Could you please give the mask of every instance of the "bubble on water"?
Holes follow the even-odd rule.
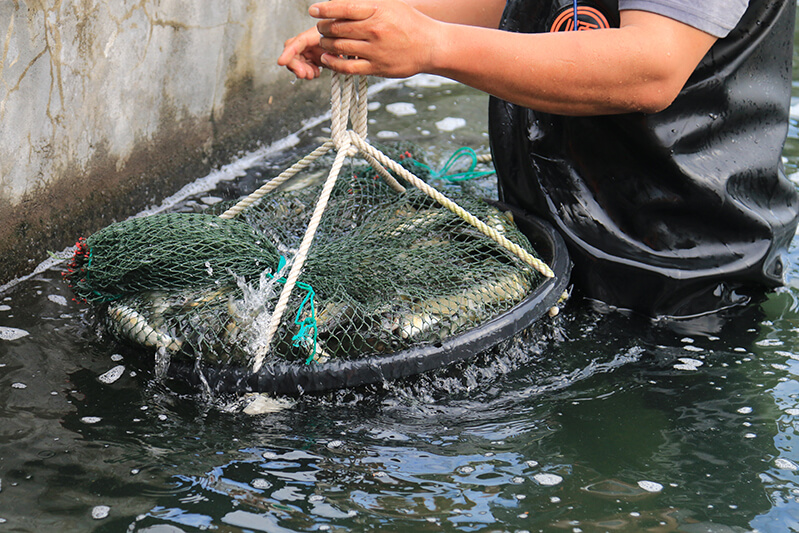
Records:
[[[0,340],[4,340],[11,341],[16,340],[29,335],[29,332],[21,329],[10,327],[0,326]]]
[[[331,440],[327,445],[328,448],[333,449],[337,449],[342,447],[343,446],[343,442],[339,440]]]
[[[529,460],[525,462],[526,466],[531,467],[535,467],[539,465],[539,464],[537,461],[533,460]]]
[[[379,102],[374,101],[370,101],[367,105],[367,110],[370,111],[375,111],[381,108],[382,104]]]
[[[267,451],[262,454],[262,458],[269,460],[275,459],[279,456],[274,452],[270,451]]]
[[[66,306],[68,305],[67,300],[64,296],[55,294],[51,295],[48,295],[47,298],[52,302],[62,306]]]
[[[159,420],[162,421],[166,421],[168,419],[167,415],[163,414],[159,414],[158,417]]]
[[[474,467],[470,466],[466,465],[468,466],[463,466],[459,467],[456,471],[459,473],[464,474],[470,474],[474,472],[475,471]]]
[[[697,352],[701,352],[705,350],[704,349],[700,347],[692,345],[685,345],[687,346],[683,346],[683,349],[687,351]]]
[[[24,383],[18,382],[14,382],[16,383],[12,383],[11,387],[14,388],[19,389],[23,389],[27,388],[27,385]]]
[[[101,375],[97,379],[101,382],[107,384],[111,384],[120,379],[126,370],[125,366],[121,365],[117,365]]]
[[[251,483],[251,484],[254,488],[261,489],[266,489],[271,487],[273,485],[269,481],[263,478],[255,478]]]
[[[319,494],[313,494],[308,497],[308,501],[311,502],[319,502],[324,501],[325,497],[323,495]]]
[[[738,352],[747,352],[746,348],[740,347],[735,347],[733,350],[733,351]]]
[[[1,305],[0,306],[0,312],[8,311],[11,310],[11,307],[7,305],[3,304]]]
[[[211,195],[200,198],[201,202],[202,202],[207,205],[214,205],[224,200],[223,199],[223,198],[216,196],[209,196]]]
[[[461,118],[453,117],[448,117],[436,122],[435,125],[437,129],[443,132],[450,132],[460,128],[466,126],[467,123],[465,119]]]
[[[386,105],[386,111],[396,116],[409,116],[417,114],[414,104],[405,102],[396,102]]]
[[[751,414],[753,411],[752,407],[746,406],[738,409],[737,412],[741,414]]]
[[[7,520],[3,518],[0,517],[0,524],[3,524],[7,522]]]
[[[110,358],[113,362],[117,362],[122,361],[124,357],[120,354],[112,354],[110,357]]]
[[[695,339],[694,339],[690,337],[685,337],[681,339],[681,341],[682,343],[691,344],[695,342]]]
[[[101,417],[91,416],[81,417],[80,421],[87,424],[95,424],[101,421],[102,419]]]
[[[136,468],[132,469],[130,471],[131,476],[132,475],[136,475],[140,473],[140,470]]]
[[[799,409],[795,408],[789,408],[785,410],[786,415],[787,414],[793,416],[799,415]]]
[[[777,370],[788,370],[789,368],[790,367],[784,364],[774,363],[770,365],[772,366],[771,367]]]
[[[376,137],[382,139],[388,139],[397,138],[399,137],[399,133],[394,131],[387,130],[384,130],[377,132]]]
[[[539,473],[533,476],[536,482],[537,482],[541,485],[548,486],[553,486],[558,484],[562,482],[563,478],[556,474]]]
[[[758,436],[754,433],[746,433],[744,436],[744,438],[751,439],[755,438]]]
[[[792,461],[784,458],[777,458],[774,463],[776,467],[780,469],[794,471],[799,470],[799,465]]]
[[[373,473],[373,476],[379,478],[386,477],[389,475],[385,472],[381,471],[378,471]]]
[[[644,480],[642,480],[637,483],[640,488],[648,492],[658,492],[662,491],[663,487],[660,483]]]
[[[679,358],[680,363],[673,365],[673,368],[679,370],[691,371],[695,371],[704,364],[702,361],[696,359],[690,358]]]
[[[418,74],[404,80],[403,84],[407,87],[414,88],[437,88],[447,84],[453,84],[458,83],[448,78],[430,74]]]
[[[103,519],[108,517],[110,512],[110,507],[103,505],[98,505],[93,508],[91,512],[92,518],[98,520]]]
[[[783,341],[779,339],[763,339],[755,342],[756,345],[764,347],[780,346],[784,345]]]
[[[512,478],[511,482],[515,484],[521,484],[524,482],[524,478],[519,476],[517,476]]]

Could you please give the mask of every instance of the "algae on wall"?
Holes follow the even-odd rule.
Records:
[[[328,87],[324,82],[290,85],[293,76],[275,63],[286,39],[314,23],[306,14],[310,1],[242,0],[215,2],[208,0],[29,0],[0,2],[0,126],[0,255],[0,283],[27,271],[44,258],[46,250],[61,250],[79,237],[149,206],[243,150],[278,138],[297,128],[301,120],[328,106]]]

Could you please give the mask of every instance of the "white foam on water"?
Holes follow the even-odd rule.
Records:
[[[741,414],[751,414],[753,411],[752,407],[746,406],[738,409],[737,412]]]
[[[416,115],[417,111],[413,103],[403,102],[396,102],[386,105],[386,111],[398,117]]]
[[[19,382],[14,382],[16,383],[12,383],[11,387],[17,389],[23,389],[27,388],[27,385],[23,383]]]
[[[436,121],[435,125],[440,131],[445,132],[450,132],[460,128],[466,126],[467,123],[465,119],[456,117],[447,117],[437,122]]]
[[[0,340],[12,341],[29,335],[29,332],[21,329],[10,327],[0,326]]]
[[[88,416],[80,418],[80,421],[87,424],[95,424],[101,421],[103,419],[100,417]]]
[[[679,370],[691,371],[695,371],[704,364],[702,361],[696,359],[690,358],[679,358],[680,363],[673,365],[673,368]]]
[[[66,306],[68,305],[67,300],[64,296],[55,294],[51,295],[48,295],[47,298],[52,302],[62,306]]]
[[[659,492],[663,490],[663,485],[659,483],[645,480],[642,480],[637,483],[640,488],[648,492]]]
[[[124,365],[117,365],[101,375],[97,379],[101,382],[106,384],[110,384],[116,382],[124,373],[126,369]]]
[[[536,482],[544,486],[553,486],[562,483],[563,479],[560,475],[554,474],[540,473],[533,476]]]
[[[103,519],[108,517],[110,512],[110,507],[103,505],[98,505],[93,508],[91,512],[92,518],[98,520]]]
[[[436,88],[445,85],[452,85],[459,84],[459,82],[453,80],[445,77],[428,74],[418,74],[404,80],[403,84],[408,87],[415,88]]]
[[[251,482],[251,486],[258,489],[266,489],[271,487],[272,485],[269,481],[263,478],[256,478]]]
[[[0,305],[0,312],[3,312],[11,310],[11,307],[7,305],[3,304],[4,305]]]

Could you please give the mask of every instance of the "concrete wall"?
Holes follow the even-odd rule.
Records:
[[[80,237],[153,204],[243,150],[273,141],[298,128],[300,121],[329,107],[327,82],[290,84],[293,76],[275,64],[285,39],[313,24],[305,12],[311,1],[273,0],[10,0],[0,1],[0,256],[0,283],[29,270],[44,258],[47,250],[61,250]]]

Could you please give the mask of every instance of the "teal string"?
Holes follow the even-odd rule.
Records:
[[[292,338],[292,346],[297,347],[310,344],[310,338],[313,341],[311,353],[305,361],[306,365],[312,363],[316,355],[317,347],[317,337],[318,331],[315,308],[315,291],[310,285],[302,282],[297,282],[295,286],[307,292],[301,303],[294,319],[294,324],[299,326],[299,330]],[[276,272],[281,272],[284,268],[287,262],[285,256],[280,256],[279,262]],[[310,316],[301,321],[303,311],[308,303],[310,307]],[[276,278],[272,275],[267,273],[267,276],[282,284],[286,284],[286,277]]]
[[[475,151],[469,147],[462,147],[454,152],[439,171],[434,170],[429,166],[410,157],[407,159],[413,164],[429,172],[431,177],[435,179],[443,179],[452,182],[458,182],[482,177],[494,174],[494,170],[479,171],[475,169],[478,163],[478,157]],[[468,158],[470,162],[468,169],[464,171],[453,171],[451,170],[460,159]]]

